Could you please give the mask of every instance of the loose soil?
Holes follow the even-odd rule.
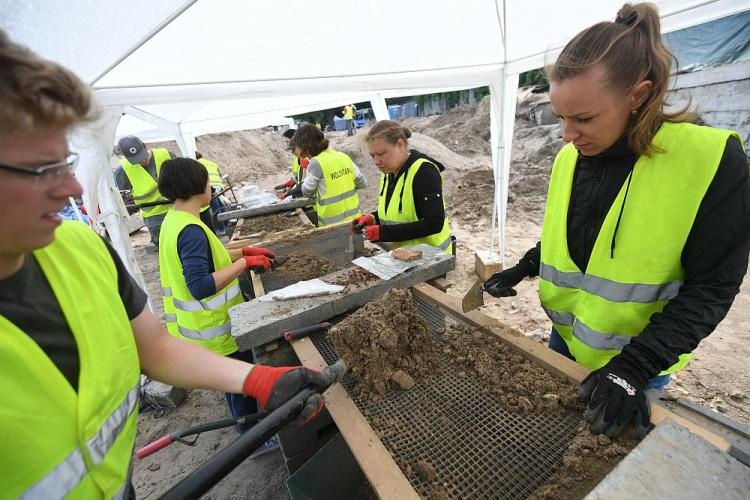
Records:
[[[294,228],[301,227],[302,223],[300,219],[296,214],[293,216],[287,216],[279,214],[268,215],[244,219],[239,236],[240,239],[259,232],[272,233],[278,232]]]
[[[340,269],[338,265],[319,255],[309,252],[301,252],[290,254],[287,261],[272,271],[277,274],[282,278],[291,282],[295,282],[317,278],[327,275]]]
[[[414,306],[411,294],[408,290],[391,289],[382,297],[367,304],[333,327],[330,332],[330,338],[340,357],[344,359],[355,382],[353,392],[356,398],[365,401],[378,401],[390,387],[401,387],[392,378],[397,372],[396,380],[404,381],[404,373],[417,384],[438,367],[438,349],[430,340],[430,333],[427,323]]]

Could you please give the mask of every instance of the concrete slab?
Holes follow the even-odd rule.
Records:
[[[358,286],[349,286],[348,293],[274,302],[261,302],[254,300],[232,307],[229,312],[232,323],[232,332],[241,350],[250,349],[280,338],[283,332],[317,323],[361,306],[381,296],[391,288],[405,289],[417,284],[445,274],[455,268],[455,256],[440,253],[435,259],[405,272],[389,280],[378,279]],[[327,275],[331,278],[345,274],[353,268],[350,267]]]
[[[701,500],[715,498],[745,500],[750,492],[750,469],[703,439],[671,421],[667,420],[660,424],[603,479],[585,498],[585,500],[658,498],[662,500]]]

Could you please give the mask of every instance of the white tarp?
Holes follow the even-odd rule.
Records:
[[[500,237],[498,242],[501,256],[514,106],[513,98],[518,73],[543,66],[579,30],[596,22],[613,19],[623,0],[455,0],[367,1],[337,0],[281,0],[258,2],[232,0],[94,1],[74,0],[0,0],[0,26],[15,40],[72,69],[93,87],[110,120],[95,125],[107,133],[88,134],[103,141],[97,148],[88,147],[84,155],[96,150],[98,156],[82,161],[82,169],[101,169],[108,166],[101,154],[109,154],[121,111],[135,113],[144,126],[139,132],[130,121],[123,129],[153,138],[176,138],[184,154],[193,154],[196,135],[276,124],[291,115],[370,99],[378,119],[386,117],[384,98],[490,85],[493,94],[492,146],[496,183],[495,208]],[[665,33],[750,9],[750,0],[657,0]],[[110,187],[100,182],[98,197],[100,203],[112,193]]]

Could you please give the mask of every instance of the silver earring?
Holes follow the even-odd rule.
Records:
[[[638,111],[637,109],[633,109],[631,112],[631,113],[633,116],[637,115]]]

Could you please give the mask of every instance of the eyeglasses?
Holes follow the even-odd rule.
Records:
[[[64,161],[57,162],[33,168],[26,168],[18,166],[5,164],[0,164],[0,170],[5,170],[26,175],[33,176],[34,187],[42,191],[52,189],[60,185],[67,174],[73,171],[77,163],[79,157],[77,153],[69,153]]]

